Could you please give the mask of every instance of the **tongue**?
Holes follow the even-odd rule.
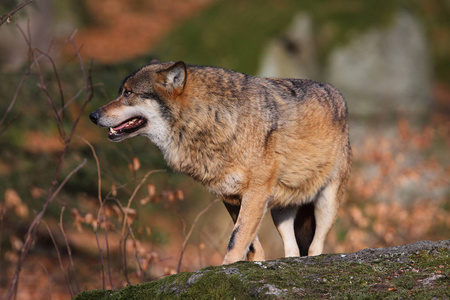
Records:
[[[137,120],[135,119],[131,120],[133,121],[128,121],[118,126],[113,128],[113,130],[117,131],[122,129],[131,125],[132,124],[128,124],[131,122],[133,123]]]

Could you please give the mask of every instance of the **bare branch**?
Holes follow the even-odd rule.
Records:
[[[217,198],[216,199],[209,203],[209,205],[204,209],[200,212],[199,212],[194,221],[183,243],[177,268],[177,273],[181,272],[180,271],[182,261],[185,249],[187,245],[187,243],[191,235],[196,224],[202,215],[208,211],[212,206],[220,200],[221,199]]]
[[[53,192],[55,186],[61,169],[62,163],[64,161],[65,155],[68,149],[67,144],[60,159],[58,167],[56,173],[46,200],[44,203],[43,207],[39,213],[35,218],[31,224],[26,235],[24,244],[21,249],[21,254],[19,260],[17,264],[15,273],[6,299],[11,299],[14,293],[15,295],[18,284],[19,275],[21,271],[22,265],[27,255],[34,240],[36,231],[49,205],[69,179],[85,165],[86,159],[83,160],[83,162],[70,172],[56,190]]]
[[[11,111],[16,102],[17,99],[20,91],[26,79],[27,79],[31,72],[31,70],[35,64],[35,61],[32,61],[30,65],[25,72],[22,77],[17,87],[14,95],[10,103],[1,120],[0,121],[0,135],[5,131],[11,122],[5,123],[7,117]],[[42,54],[35,59],[38,61],[44,56]]]
[[[123,269],[126,280],[128,285],[131,285],[131,283],[128,277],[127,267],[126,250],[126,241],[130,233],[129,231],[126,236],[123,239]],[[121,246],[120,248],[122,249]],[[120,243],[119,244],[120,246]]]
[[[77,137],[83,140],[90,148],[92,152],[97,165],[98,187],[98,198],[100,207],[98,212],[97,219],[101,218],[106,219],[104,212],[104,202],[101,195],[101,185],[102,187],[101,178],[101,174],[100,163],[98,157],[94,148],[91,143],[82,137],[78,136]],[[107,234],[108,230],[105,226],[104,230],[105,232],[106,253],[108,265],[108,272],[110,283],[111,289],[114,289],[112,278],[110,258],[109,253],[109,247],[108,236]],[[103,289],[106,289],[105,282],[104,268],[103,255],[103,248],[100,246],[98,234],[98,229],[95,229],[94,232],[96,237],[97,245],[100,255],[101,266],[102,276]]]
[[[36,232],[50,204],[57,196],[68,180],[86,164],[86,158],[74,169],[68,174],[62,182],[58,185],[58,179],[60,175],[64,161],[68,152],[70,143],[80,120],[87,105],[93,96],[93,88],[91,75],[92,67],[92,61],[88,76],[86,74],[80,54],[73,40],[71,40],[78,58],[82,70],[86,93],[86,98],[68,135],[66,135],[62,126],[62,121],[54,104],[51,96],[45,84],[43,72],[40,67],[38,59],[42,56],[36,57],[35,52],[36,50],[32,48],[29,26],[28,27],[28,35],[18,26],[17,26],[22,34],[26,43],[27,43],[30,56],[37,70],[39,76],[41,89],[44,93],[53,111],[56,124],[64,144],[64,148],[59,158],[54,176],[49,188],[46,200],[44,202],[40,212],[36,216],[28,229],[20,254],[9,290],[6,299],[10,299],[17,296],[17,292],[20,273],[24,262],[33,243],[36,237]],[[1,122],[3,123],[7,115],[6,113]],[[14,105],[15,99],[10,105],[11,108]],[[43,56],[50,58],[44,52]],[[61,87],[59,92],[62,93]],[[56,69],[54,66],[54,73]],[[56,72],[57,79],[59,80]],[[53,65],[53,61],[50,59]]]
[[[137,186],[133,192],[133,193],[129,199],[128,202],[125,212],[124,219],[124,221],[122,229],[122,236],[123,236],[125,231],[126,225],[130,226],[129,222],[128,221],[128,212],[130,211],[130,207],[133,200],[141,186],[142,186],[147,179],[148,176],[154,173],[158,172],[162,172],[165,170],[152,170],[154,171],[149,171],[143,178],[139,184]]]
[[[66,139],[64,129],[62,125],[62,121],[59,116],[55,106],[52,98],[49,92],[45,83],[43,72],[41,70],[39,62],[36,58],[34,54],[34,50],[31,43],[31,34],[26,35],[22,28],[17,25],[17,27],[23,36],[28,46],[30,55],[36,66],[40,80],[39,87],[43,92],[53,112],[56,123],[60,137],[64,140]],[[48,58],[50,57],[45,54],[42,54]],[[57,79],[59,80],[57,73],[56,74]],[[28,30],[29,32],[29,27]]]
[[[20,10],[24,8],[26,6],[35,1],[36,0],[28,0],[28,1],[19,5],[7,14],[3,15],[0,19],[0,26],[1,26],[6,22],[10,22],[12,16]]]
[[[47,268],[43,265],[41,261],[36,258],[35,257],[36,262],[41,266],[45,273],[48,283],[49,292],[49,296],[50,300],[52,300],[52,292],[50,276],[49,276]]]
[[[42,221],[44,225],[45,225],[50,236],[54,245],[55,249],[57,253],[58,259],[60,266],[61,270],[63,273],[66,280],[67,286],[69,290],[71,297],[74,297],[75,293],[71,284],[70,285],[70,280],[65,271],[64,268],[62,261],[61,255],[57,244],[55,239],[48,225],[45,221]]]
[[[63,206],[61,210],[60,217],[60,222],[59,224],[60,230],[63,235],[68,253],[70,262],[72,268],[72,272],[75,280],[75,282],[77,289],[76,293],[80,293],[80,289],[78,281],[76,276],[75,269],[72,256],[71,248],[68,241],[67,236],[65,233],[63,225],[63,215],[65,207]],[[70,275],[70,267],[68,271]],[[72,297],[75,295],[71,295]]]
[[[55,75],[61,99],[61,109],[57,114],[59,118],[59,116],[62,109],[62,112],[63,113],[63,108],[65,107],[65,104],[64,95],[60,79],[59,74],[54,61],[51,56],[47,53],[40,51],[42,50],[36,49],[39,52],[47,58],[50,62],[52,64],[53,72]],[[62,115],[61,119],[64,119],[64,114],[63,114]]]
[[[102,283],[102,289],[104,290],[106,289],[105,278],[104,266],[103,257],[103,249],[100,245],[98,235],[98,231],[96,230],[94,231],[96,238],[97,246],[99,250],[101,265]]]
[[[124,217],[122,230],[121,237],[119,244],[123,243],[124,245],[124,257],[125,267],[124,269],[126,278],[128,283],[129,283],[128,277],[126,271],[126,239],[130,234],[135,242],[136,242],[136,238],[129,222],[128,213],[129,213],[131,204],[138,191],[147,179],[148,176],[154,173],[163,171],[165,170],[152,170],[154,171],[149,171],[143,178],[134,190],[128,201],[128,203],[126,208],[125,211],[119,202],[119,204],[121,208],[124,213]],[[136,248],[136,253],[135,253],[137,261],[138,266],[142,275],[142,268],[138,258],[137,260],[137,246]],[[124,239],[125,228],[127,228],[128,229],[126,237]]]

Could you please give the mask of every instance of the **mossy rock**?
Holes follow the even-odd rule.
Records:
[[[288,258],[264,262],[240,262],[226,266],[210,267],[194,272],[186,272],[167,277],[157,281],[127,287],[117,291],[105,290],[85,291],[73,298],[77,300],[98,299],[171,299],[175,298],[188,299],[257,299],[261,298],[276,299],[321,299],[325,298],[366,299],[390,298],[401,299],[430,299],[435,297],[439,299],[450,298],[450,240],[437,242],[423,241],[404,246],[386,248],[366,249],[350,254],[332,254],[300,258]]]

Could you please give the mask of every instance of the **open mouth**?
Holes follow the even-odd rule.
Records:
[[[139,117],[134,117],[132,118],[127,120],[119,125],[115,127],[110,127],[109,129],[109,133],[108,135],[110,140],[116,140],[121,137],[123,137],[123,136],[134,132],[146,125],[147,122],[146,119]]]

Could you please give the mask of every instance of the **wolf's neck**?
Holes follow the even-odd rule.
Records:
[[[217,110],[211,110],[206,107],[196,111],[192,114],[185,112],[170,125],[168,130],[164,139],[154,136],[149,138],[159,147],[170,167],[177,171],[191,176],[206,185],[217,178],[227,163],[229,152],[236,148],[235,145],[238,133],[237,130],[237,115],[231,115],[231,113],[223,109]]]

